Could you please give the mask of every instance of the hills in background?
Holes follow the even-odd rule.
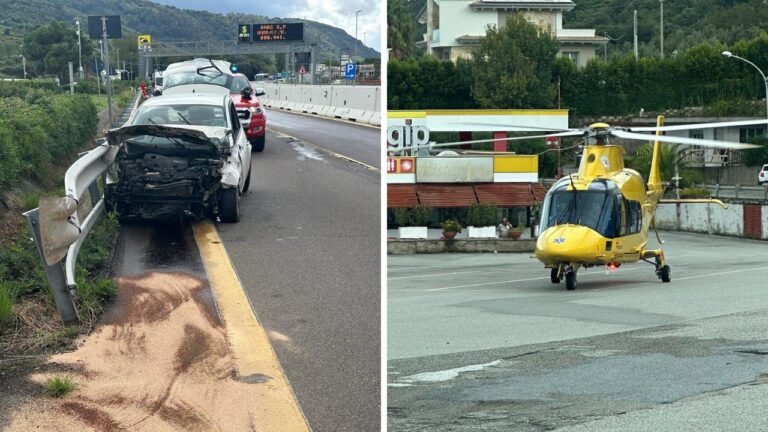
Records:
[[[237,23],[252,23],[303,22],[305,26],[305,40],[318,43],[320,59],[325,59],[331,56],[337,60],[340,50],[354,51],[355,39],[341,29],[314,21],[297,19],[286,20],[278,18],[247,14],[222,14],[193,10],[186,10],[142,0],[0,0],[0,8],[3,12],[0,25],[11,28],[14,34],[31,31],[54,20],[62,21],[74,25],[74,17],[105,14],[112,15],[120,15],[124,33],[150,34],[154,41],[183,41],[236,40]],[[380,53],[358,42],[357,50],[359,57],[370,58],[380,58]],[[85,23],[81,23],[81,28],[85,29]]]

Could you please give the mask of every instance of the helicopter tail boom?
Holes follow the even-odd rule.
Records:
[[[653,152],[650,171],[648,178],[648,190],[657,193],[656,201],[661,197],[660,193],[663,189],[661,181],[660,168],[661,146],[661,141],[656,140],[654,144]],[[664,123],[664,116],[657,116],[657,127],[662,127]],[[662,130],[657,130],[656,135],[659,136],[663,134]]]

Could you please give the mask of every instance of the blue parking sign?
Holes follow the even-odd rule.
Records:
[[[353,63],[347,63],[345,67],[345,78],[348,80],[354,80],[356,75],[356,65]]]

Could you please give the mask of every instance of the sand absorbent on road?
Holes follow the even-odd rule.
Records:
[[[255,431],[268,430],[264,426],[276,420],[266,418],[266,412],[259,405],[270,385],[270,377],[265,375],[240,380],[227,342],[225,330],[218,316],[210,289],[205,281],[180,273],[150,273],[139,278],[118,278],[119,292],[115,305],[91,334],[86,337],[76,351],[52,356],[47,362],[62,366],[78,385],[77,389],[58,400],[40,396],[31,400],[14,413],[8,431],[48,430],[53,431]],[[41,384],[54,373],[31,375],[30,379]]]

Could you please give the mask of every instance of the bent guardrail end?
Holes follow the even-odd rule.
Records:
[[[67,253],[69,246],[76,242],[80,235],[80,228],[71,221],[70,217],[74,214],[77,209],[78,205],[77,201],[71,197],[42,197],[39,202],[40,233],[43,250],[43,254],[47,265],[52,265],[62,260]]]

